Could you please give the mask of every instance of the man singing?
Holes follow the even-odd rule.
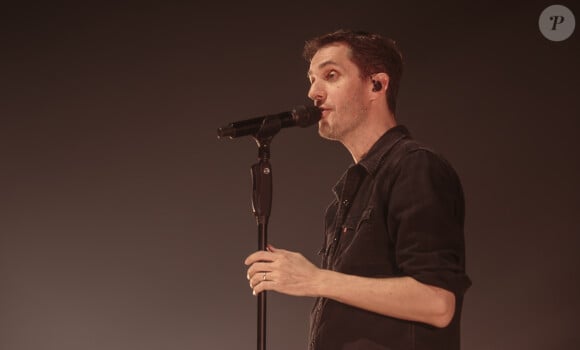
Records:
[[[451,165],[438,154],[412,139],[407,129],[397,123],[395,116],[397,94],[402,73],[402,56],[393,41],[376,34],[341,30],[306,41],[304,56],[310,63],[307,75],[311,84],[308,95],[322,111],[318,134],[324,138],[339,141],[350,153],[354,161],[333,188],[335,198],[326,211],[324,244],[321,250],[322,263],[319,269],[300,254],[270,246],[268,250],[255,252],[246,259],[248,278],[254,294],[267,290],[298,296],[316,297],[311,316],[310,350],[364,349],[415,350],[429,349],[454,350],[460,348],[460,321],[463,296],[471,283],[465,271],[464,227],[464,202],[461,184]]]

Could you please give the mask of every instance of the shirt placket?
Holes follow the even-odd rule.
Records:
[[[323,267],[333,270],[336,255],[337,256],[340,239],[343,229],[343,224],[350,208],[359,185],[361,177],[360,177],[356,167],[352,167],[348,172],[341,190],[337,210],[334,221],[333,236],[331,242],[327,246],[323,261]],[[326,301],[326,298],[318,298],[314,307],[313,324],[316,325],[312,330],[309,349],[315,349],[317,335],[322,315],[322,310]]]

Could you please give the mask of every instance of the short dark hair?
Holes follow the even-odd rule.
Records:
[[[389,76],[389,85],[387,91],[387,104],[393,114],[396,110],[396,101],[403,69],[402,55],[394,40],[384,37],[380,35],[361,31],[341,30],[319,36],[306,41],[303,52],[303,56],[309,63],[318,50],[325,46],[335,43],[343,43],[350,47],[352,61],[358,68],[361,74],[361,78],[365,78],[377,73],[384,72]]]

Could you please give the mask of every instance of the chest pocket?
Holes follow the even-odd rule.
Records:
[[[365,276],[380,276],[389,275],[393,273],[392,265],[389,261],[390,251],[388,243],[388,235],[379,210],[373,206],[369,206],[363,210],[360,216],[349,216],[342,227],[341,237],[338,243],[334,264],[334,269],[347,273]]]
[[[371,226],[371,221],[375,215],[374,211],[374,207],[370,206],[363,210],[362,214],[355,216],[349,216],[345,221],[342,227],[342,232],[344,236],[348,235],[353,236],[353,233],[359,232],[361,229],[364,230],[365,226]]]
[[[370,206],[364,209],[360,215],[349,215],[346,219],[340,230],[340,238],[338,244],[337,255],[347,254],[353,245],[358,245],[359,243],[363,243],[368,240],[372,240],[372,236],[376,235],[374,232],[373,218],[376,216],[374,207]]]

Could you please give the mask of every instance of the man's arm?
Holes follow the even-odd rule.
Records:
[[[244,263],[249,266],[248,277],[253,293],[257,294],[265,290],[271,290],[286,294],[300,296],[325,297],[349,305],[395,318],[421,322],[442,328],[447,326],[452,319],[455,311],[455,297],[453,293],[444,289],[419,282],[411,277],[379,278],[372,278],[349,275],[329,270],[319,269],[300,254],[270,246],[268,251],[259,251],[249,256]]]

